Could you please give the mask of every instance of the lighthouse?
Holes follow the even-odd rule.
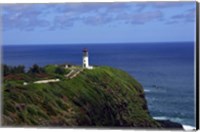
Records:
[[[93,69],[93,67],[89,65],[89,58],[88,51],[85,47],[83,50],[83,62],[82,67],[88,69]]]

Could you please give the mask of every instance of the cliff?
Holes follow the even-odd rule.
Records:
[[[168,127],[160,122],[153,119],[148,112],[147,104],[142,86],[137,81],[124,71],[109,67],[103,66],[101,67],[96,67],[92,70],[84,70],[77,76],[72,79],[61,78],[61,81],[55,83],[37,84],[32,83],[26,86],[16,83],[13,85],[3,85],[3,125],[6,126],[84,126],[99,127],[103,126],[114,127],[119,127],[152,128],[157,128]]]

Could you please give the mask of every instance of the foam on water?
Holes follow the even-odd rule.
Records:
[[[160,117],[152,117],[156,120],[168,120],[168,117],[162,116],[158,116]]]
[[[144,89],[144,92],[148,92],[148,93],[152,91],[148,89]]]
[[[184,130],[195,130],[197,129],[193,126],[189,125],[183,125],[185,124],[182,125]]]
[[[176,122],[182,122],[182,119],[178,117],[173,117],[159,116],[154,116],[153,118],[157,120],[168,120]]]
[[[178,118],[171,118],[163,116],[158,116],[156,117],[152,117],[156,120],[170,120],[176,122],[176,121],[180,121],[182,119]],[[196,128],[194,126],[182,124],[184,130],[196,130]]]

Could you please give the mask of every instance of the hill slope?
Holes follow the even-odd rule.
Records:
[[[31,84],[24,86],[20,84],[16,84],[15,86],[3,86],[3,125],[6,126],[122,126],[143,127],[154,127],[152,128],[160,127],[160,124],[157,122],[149,115],[143,89],[141,85],[138,82],[125,72],[120,70],[109,67],[97,67],[92,70],[85,70],[76,77],[72,79],[64,79],[60,82],[44,84]]]

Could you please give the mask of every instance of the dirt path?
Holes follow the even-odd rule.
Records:
[[[59,79],[47,79],[49,80],[43,80],[33,82],[35,83],[39,83],[37,84],[46,83],[55,82],[59,82],[61,80]]]
[[[84,70],[82,69],[75,69],[71,70],[67,75],[66,73],[65,77],[71,79],[75,77],[81,72]]]
[[[84,70],[82,69],[72,69],[68,74],[64,75],[65,77],[71,79],[75,77]],[[57,82],[61,81],[59,80],[61,79],[51,79],[47,80],[43,80],[32,82],[35,83],[39,84],[44,83]],[[24,82],[23,85],[27,85],[30,83]]]

